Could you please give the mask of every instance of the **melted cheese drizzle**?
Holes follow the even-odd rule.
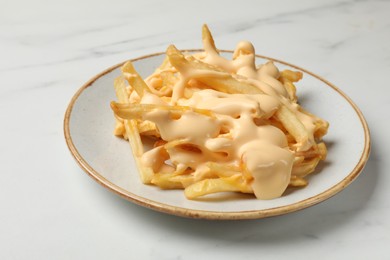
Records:
[[[179,118],[172,119],[169,111],[157,110],[145,114],[143,119],[154,122],[159,130],[162,139],[168,142],[176,140],[183,140],[197,148],[197,152],[185,150],[176,147],[168,151],[171,162],[182,167],[189,167],[195,170],[194,175],[200,175],[206,170],[205,163],[212,161],[224,164],[245,165],[246,170],[252,175],[253,179],[251,186],[256,197],[260,199],[270,199],[282,196],[289,183],[294,159],[294,155],[288,148],[284,132],[266,122],[278,109],[282,105],[288,106],[298,117],[310,133],[314,132],[314,121],[311,117],[299,112],[298,108],[287,99],[288,95],[283,85],[278,81],[279,71],[271,61],[256,68],[255,61],[254,49],[251,43],[245,41],[239,43],[233,55],[233,60],[228,60],[222,57],[210,46],[205,45],[205,51],[200,58],[204,62],[223,69],[236,77],[261,89],[266,94],[229,94],[207,89],[197,91],[189,98],[184,98],[184,90],[189,80],[202,75],[200,71],[187,70],[181,73],[181,78],[173,89],[173,97],[170,105],[180,105],[209,110],[214,112],[215,118],[190,111],[186,112]],[[141,161],[146,165],[153,165],[154,171],[174,170],[163,163],[167,158],[161,154],[161,146],[144,153]],[[157,96],[151,93],[145,93],[141,100],[142,104],[151,104],[168,105]],[[147,84],[153,84],[150,80],[146,80]]]

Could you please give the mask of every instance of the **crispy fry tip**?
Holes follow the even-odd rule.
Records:
[[[110,104],[111,109],[115,112],[113,113],[117,113],[119,109],[118,107],[118,103],[114,101],[111,101]]]
[[[166,53],[168,56],[172,54],[173,53],[177,53],[178,51],[178,50],[175,45],[171,44],[170,44],[167,49],[166,52]]]

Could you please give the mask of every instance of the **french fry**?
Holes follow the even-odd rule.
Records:
[[[140,97],[143,97],[144,92],[150,92],[149,88],[145,82],[135,69],[131,61],[127,61],[121,68],[122,71],[125,78],[134,89]]]
[[[236,79],[230,76],[214,77],[210,76],[206,76],[197,78],[199,81],[209,86],[218,91],[227,93],[232,94],[261,94],[265,93],[255,86],[252,85]]]
[[[286,70],[282,70],[280,74],[281,74],[280,77],[282,82],[285,82],[286,80],[290,82],[297,82],[302,79],[303,75],[302,72],[296,71]]]
[[[292,83],[288,81],[284,82],[283,84],[288,94],[291,101],[296,102],[297,102],[296,89],[295,85]]]
[[[224,177],[216,179],[205,179],[201,181],[195,183],[185,188],[185,194],[187,198],[192,199],[209,194],[221,192],[234,192],[251,193],[253,192],[251,188],[242,177],[242,175],[239,174],[228,177]]]
[[[209,110],[205,109],[200,109],[187,106],[169,106],[149,104],[125,104],[114,102],[111,102],[111,107],[115,114],[124,119],[138,119],[142,121],[144,113],[151,112],[157,110],[162,110],[169,111],[174,116],[175,114],[179,115],[183,115],[184,113],[189,111],[204,115],[210,117],[214,117],[213,113]]]
[[[289,186],[294,187],[303,187],[308,185],[308,183],[304,178],[296,176],[297,175],[292,175],[290,181]]]
[[[163,189],[183,189],[184,187],[183,182],[185,177],[190,178],[192,177],[190,176],[179,176],[175,173],[157,173],[153,175],[151,182],[151,183]]]
[[[304,151],[309,149],[312,145],[312,140],[310,139],[310,135],[307,130],[303,124],[291,110],[284,105],[282,105],[276,113],[276,116],[280,121],[283,125],[286,130],[291,134],[299,145],[297,148],[298,151]]]
[[[164,144],[165,149],[168,150],[176,147],[182,145],[188,144],[189,140],[186,138],[182,138],[184,139],[178,139],[168,142]]]
[[[233,53],[233,60],[228,60],[220,56],[209,28],[205,24],[202,28],[202,40],[205,51],[201,53],[182,53],[173,44],[167,48],[165,59],[152,75],[143,80],[131,62],[126,62],[121,68],[122,75],[114,80],[114,86],[118,101],[110,103],[115,115],[115,134],[129,140],[142,182],[155,185],[163,189],[183,189],[187,199],[196,199],[202,196],[219,192],[234,192],[251,193],[261,197],[259,180],[266,180],[265,175],[272,173],[271,169],[277,171],[278,178],[271,177],[275,182],[281,176],[279,192],[288,187],[305,187],[309,182],[304,178],[314,171],[319,162],[327,157],[327,147],[320,139],[327,133],[329,123],[305,110],[297,103],[296,88],[294,84],[302,78],[302,72],[287,70],[281,71],[270,62],[256,68],[254,46],[248,42],[240,43]],[[271,157],[267,159],[268,154],[258,150],[270,145],[277,145],[288,154],[286,161],[289,166],[284,176],[279,171],[272,162],[272,149],[268,149]],[[241,111],[236,101],[223,103],[222,99],[244,97],[248,99],[237,99],[248,101]],[[243,154],[248,153],[261,155],[263,159],[258,161],[258,156],[251,157],[251,161],[243,160]],[[280,82],[287,91],[279,91]],[[155,120],[156,116],[162,116],[161,120]],[[227,111],[220,112],[223,107]],[[266,136],[270,139],[262,140]]]
[[[122,76],[118,76],[120,77],[115,78],[114,83],[114,88],[119,102],[122,103],[128,103],[129,101],[129,96],[126,89],[126,84],[123,77]]]
[[[128,138],[132,148],[135,155],[135,156],[139,156],[143,154],[143,147],[138,130],[137,126],[137,122],[133,120],[124,120],[123,123],[125,130],[127,138]],[[118,100],[124,103],[128,103],[128,95],[126,89],[126,85],[123,78],[121,77],[117,77],[114,82],[114,86]]]
[[[151,181],[151,183],[163,189],[182,189],[191,184],[194,182],[194,177],[187,171],[188,167],[182,166],[184,167],[177,167],[175,171],[174,172],[162,173],[155,173]]]
[[[153,122],[147,121],[141,121],[138,125],[138,129],[140,134],[146,136],[151,136],[160,137],[160,136],[157,129],[155,124]]]
[[[237,80],[228,73],[224,72],[217,68],[204,63],[200,61],[193,58],[186,59],[182,53],[174,46],[170,45],[167,50],[167,55],[169,58],[171,64],[179,71],[184,74],[186,73],[186,70],[199,70],[199,75],[194,77],[199,81],[213,89],[223,92],[232,94],[236,93],[245,94],[261,94],[265,93],[255,86],[242,81]]]
[[[312,146],[311,149],[310,149],[306,151],[299,151],[295,152],[296,159],[297,158],[302,157],[306,158],[310,158],[317,157],[321,158],[321,160],[325,160],[326,158],[327,152],[326,145],[322,142]]]
[[[314,171],[318,163],[320,162],[321,158],[319,157],[315,157],[307,161],[305,161],[300,164],[296,166],[294,164],[292,171],[292,175],[294,175],[298,177],[304,177]]]
[[[210,31],[207,25],[205,23],[202,28],[202,39],[203,45],[205,50],[211,52],[212,55],[218,55],[219,53],[215,45],[215,43]]]
[[[129,120],[123,120],[123,125],[125,130],[126,136],[132,149],[133,154],[135,158],[136,163],[139,169],[144,169],[140,173],[140,177],[142,182],[146,184],[150,183],[153,173],[151,169],[142,166],[138,158],[143,154],[143,144],[142,144],[136,120],[131,119]],[[129,102],[128,98],[128,94],[126,90],[126,85],[122,77],[117,77],[114,82],[114,86],[117,97],[120,102],[127,103]]]
[[[228,177],[241,173],[241,171],[240,167],[232,165],[224,165],[209,161],[211,162],[206,163],[206,165],[210,170],[212,172],[219,177]]]
[[[162,88],[164,88],[164,87],[171,90],[172,92],[172,86],[174,86],[178,80],[178,79],[179,78],[175,77],[175,73],[171,71],[164,71],[160,73],[162,80]]]
[[[123,122],[121,122],[117,119],[116,119],[114,131],[114,135],[119,136],[124,136],[126,132]]]

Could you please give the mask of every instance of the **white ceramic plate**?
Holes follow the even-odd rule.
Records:
[[[226,194],[208,197],[201,200],[193,201],[186,199],[182,190],[162,190],[157,187],[141,184],[128,142],[113,136],[114,119],[110,106],[110,101],[116,100],[112,82],[120,73],[119,64],[108,69],[94,77],[78,90],[72,99],[66,112],[64,123],[64,129],[66,141],[71,152],[81,167],[94,179],[108,189],[133,202],[152,209],[176,215],[199,218],[216,219],[239,219],[260,218],[284,214],[308,207],[325,200],[343,189],[353,181],[362,170],[369,156],[370,148],[370,139],[368,127],[362,114],[354,103],[340,90],[325,80],[301,68],[272,58],[280,69],[288,68],[302,71],[304,75],[302,80],[298,84],[298,97],[302,106],[317,115],[329,121],[330,125],[329,132],[324,139],[328,146],[328,157],[318,168],[316,172],[310,177],[308,186],[304,188],[286,192],[281,198],[270,200],[258,200],[248,195]],[[135,67],[143,77],[149,75],[162,61],[164,55],[160,53],[150,55],[133,60]],[[271,58],[258,56],[257,63],[263,63]],[[231,52],[225,51],[222,55],[231,56]]]

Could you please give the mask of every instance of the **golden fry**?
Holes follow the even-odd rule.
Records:
[[[302,72],[287,70],[279,71],[277,67],[267,62],[265,67],[256,67],[254,46],[248,42],[241,42],[233,53],[232,61],[220,56],[209,28],[205,24],[202,28],[202,41],[205,51],[201,53],[183,53],[171,44],[167,49],[165,58],[153,74],[143,80],[131,62],[126,62],[121,68],[122,75],[115,79],[114,86],[118,101],[110,103],[115,115],[115,125],[114,134],[129,140],[143,183],[149,183],[164,189],[184,189],[185,196],[190,199],[219,192],[233,192],[252,193],[261,198],[264,187],[276,187],[273,197],[279,196],[288,187],[303,187],[309,184],[304,177],[313,172],[320,161],[327,157],[327,147],[320,139],[327,133],[329,123],[303,109],[297,102],[297,90],[294,84],[302,78]],[[258,185],[260,180],[266,181],[267,186]],[[286,162],[276,168],[277,162]],[[265,194],[264,199],[271,198]]]
[[[195,183],[185,188],[185,194],[187,198],[192,199],[209,194],[221,192],[234,192],[251,193],[253,192],[251,188],[245,181],[240,174],[229,177],[224,177],[216,179],[205,179]]]
[[[145,92],[150,92],[149,88],[142,78],[135,69],[131,61],[127,61],[121,68],[123,75],[129,83],[134,89],[141,98]]]
[[[182,115],[186,112],[189,111],[204,115],[210,117],[214,117],[213,113],[209,110],[203,109],[199,109],[187,106],[169,106],[149,104],[124,104],[115,102],[111,102],[111,107],[115,114],[122,118],[127,119],[138,119],[143,120],[143,114],[147,112],[151,112],[155,110],[163,110],[168,111],[172,114],[173,118],[177,115]]]
[[[199,76],[195,76],[196,79],[209,87],[221,92],[233,94],[235,93],[246,94],[263,94],[263,92],[257,87],[242,81],[237,80],[228,73],[224,72],[217,68],[204,63],[200,61],[193,58],[186,59],[183,54],[172,45],[167,49],[167,54],[172,65],[180,71],[180,72],[185,73],[186,70],[199,70]]]
[[[302,72],[296,71],[287,70],[283,70],[281,73],[280,77],[283,83],[286,80],[290,82],[297,82],[302,79],[303,75]]]
[[[206,51],[208,50],[210,51],[211,49],[212,54],[216,54],[218,55],[219,53],[215,45],[215,43],[210,31],[207,25],[203,25],[202,30],[202,41]]]
[[[297,175],[292,175],[290,181],[289,186],[296,187],[303,187],[308,185],[308,183],[304,178],[296,176]]]
[[[140,169],[140,177],[142,182],[146,184],[146,183],[150,183],[151,179],[153,175],[153,171],[146,167],[142,167],[139,158],[143,153],[144,148],[140,136],[136,120],[131,119],[129,120],[123,120],[123,127],[125,131],[117,129],[116,130],[118,134],[120,130],[123,135],[127,138],[132,149],[133,154],[138,167]],[[126,89],[126,85],[122,77],[117,77],[114,82],[114,86],[117,97],[120,102],[127,103],[129,102],[128,94]]]
[[[304,177],[314,171],[317,165],[321,159],[320,157],[316,157],[306,161],[305,161],[298,165],[294,165],[292,171],[292,175],[294,175],[298,177]]]
[[[291,110],[285,106],[281,106],[277,112],[276,111],[276,116],[280,121],[283,125],[286,130],[292,135],[298,144],[300,144],[300,147],[298,147],[298,150],[302,150],[304,151],[310,148],[312,144],[312,139],[311,141],[310,135],[307,130],[303,124]]]

